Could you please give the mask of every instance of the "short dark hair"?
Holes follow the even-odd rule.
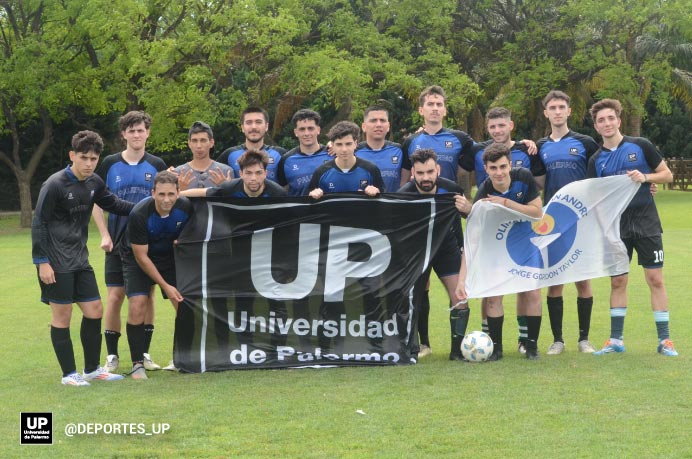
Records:
[[[571,99],[569,95],[562,91],[558,90],[551,90],[542,100],[542,105],[545,109],[549,102],[555,99],[564,100],[569,107]]]
[[[383,111],[387,113],[387,117],[389,120],[389,113],[388,109],[382,106],[378,105],[373,105],[365,109],[363,116],[364,122],[367,118],[367,117],[371,112],[376,111]]]
[[[195,121],[190,127],[188,135],[189,140],[193,134],[201,133],[203,132],[207,133],[210,140],[214,138],[212,129],[207,123],[200,121]]]
[[[502,143],[494,142],[487,147],[486,147],[482,157],[484,164],[486,164],[489,162],[495,162],[499,160],[503,157],[505,157],[509,160],[511,165],[511,151],[509,147]]]
[[[259,164],[265,171],[269,163],[269,156],[263,151],[255,149],[249,149],[241,155],[237,161],[237,163],[241,171],[248,167]]]
[[[178,178],[176,174],[167,170],[164,170],[157,173],[154,179],[154,189],[159,184],[175,184],[177,190],[178,186]]]
[[[432,158],[437,164],[438,160],[438,157],[436,153],[433,149],[426,148],[417,150],[412,154],[410,158],[411,164],[418,163],[424,164]]]
[[[504,107],[494,107],[489,109],[485,117],[486,125],[489,120],[495,119],[505,118],[511,120],[511,111]]]
[[[596,117],[598,112],[604,109],[613,109],[615,112],[617,117],[620,118],[622,111],[622,106],[619,100],[613,99],[603,99],[593,104],[589,111],[592,118],[595,123]]]
[[[321,120],[321,116],[315,111],[308,109],[301,109],[296,112],[293,116],[291,121],[295,126],[298,121],[309,120],[314,120],[316,125],[320,125]]]
[[[351,135],[356,142],[358,142],[360,137],[360,128],[354,123],[350,121],[340,121],[333,126],[328,132],[327,137],[332,141]]]
[[[437,85],[433,85],[424,89],[419,96],[419,106],[421,107],[424,105],[426,97],[433,95],[437,95],[442,97],[446,103],[446,95],[444,90],[441,86]]]
[[[103,150],[103,141],[100,135],[95,132],[87,130],[83,130],[76,133],[72,138],[71,144],[72,150],[76,153],[87,153],[92,151],[100,156]]]
[[[152,119],[150,115],[143,111],[131,111],[120,117],[119,122],[119,127],[121,132],[126,130],[131,127],[144,122],[146,129],[149,129],[151,124]]]
[[[245,117],[247,114],[254,113],[261,113],[266,123],[270,122],[269,121],[269,117],[268,112],[264,109],[260,107],[254,106],[252,106],[247,108],[241,113],[240,122],[242,125],[244,122]]]

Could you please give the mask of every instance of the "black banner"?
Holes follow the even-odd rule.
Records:
[[[194,215],[180,236],[176,250],[177,287],[186,300],[180,306],[176,323],[174,358],[176,366],[183,371],[198,372],[234,369],[338,365],[407,364],[411,362],[410,345],[413,285],[428,264],[454,219],[459,217],[450,194],[423,197],[394,194],[371,199],[359,194],[328,195],[316,202],[308,198],[226,199],[194,199]]]

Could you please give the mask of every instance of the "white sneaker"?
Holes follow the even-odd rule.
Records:
[[[550,345],[546,353],[548,355],[556,355],[561,354],[564,350],[566,345],[562,342],[556,341]]]
[[[81,374],[75,372],[63,377],[61,381],[63,385],[82,386],[88,386],[91,384],[84,380]]]
[[[142,364],[135,364],[132,369],[130,373],[130,375],[133,379],[138,380],[144,380],[148,379],[145,368]]]
[[[583,340],[578,342],[578,351],[582,353],[592,353],[597,351],[597,349],[587,340]]]
[[[178,371],[178,369],[176,368],[173,360],[172,359],[168,365],[162,368],[163,370],[168,371]]]
[[[425,345],[421,343],[418,355],[418,359],[432,355],[432,352],[430,346]]]
[[[154,362],[153,361],[148,353],[144,353],[143,356],[143,365],[146,370],[153,371],[160,370],[161,368],[159,365]]]
[[[104,366],[105,371],[109,373],[116,373],[118,369],[119,365],[119,359],[117,355],[112,354],[107,356],[106,362]]]
[[[83,374],[83,379],[86,381],[98,380],[107,381],[113,381],[120,380],[124,379],[124,376],[108,372],[103,368],[99,366],[97,369],[92,372]]]
[[[526,353],[526,348],[524,343],[519,341],[517,350],[519,354],[525,355]]]

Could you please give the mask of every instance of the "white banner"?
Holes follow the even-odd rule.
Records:
[[[542,219],[535,219],[496,204],[480,201],[475,204],[468,218],[465,240],[467,274],[466,287],[469,298],[479,298],[521,292],[544,287],[628,272],[629,262],[625,247],[620,238],[620,217],[641,185],[624,175],[583,180],[569,184],[558,191],[544,209]]]

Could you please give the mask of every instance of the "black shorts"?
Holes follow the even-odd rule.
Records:
[[[623,238],[622,240],[627,248],[628,256],[631,262],[634,249],[636,250],[638,257],[638,264],[645,268],[649,269],[662,268],[663,264],[664,254],[662,242],[662,237],[660,235],[655,236],[636,238]]]
[[[155,284],[136,262],[134,256],[127,256],[122,259],[123,263],[123,273],[125,281],[125,291],[128,298],[141,295],[149,295],[151,290],[151,286]],[[164,267],[156,266],[164,280],[171,285],[176,286],[176,280],[175,269],[170,267]],[[164,299],[168,298],[162,288],[161,291]]]
[[[41,290],[41,301],[46,304],[54,303],[67,305],[74,303],[89,302],[101,299],[97,283],[93,269],[89,268],[84,270],[66,273],[54,273],[56,282],[52,284],[44,284],[39,277],[39,282]]]
[[[123,264],[120,255],[119,251],[114,249],[114,250],[105,254],[105,282],[107,287],[120,287],[124,286]]]
[[[460,270],[461,262],[462,249],[458,246],[457,241],[453,234],[447,233],[438,251],[437,251],[430,264],[439,278],[447,277],[453,275],[458,275]]]

